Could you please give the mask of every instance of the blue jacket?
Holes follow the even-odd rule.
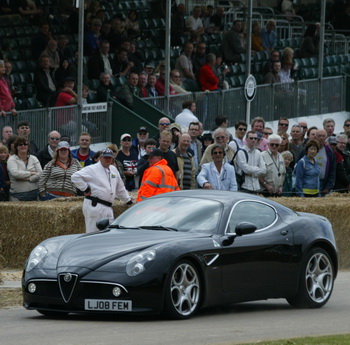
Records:
[[[271,31],[270,34],[265,27],[261,31],[261,36],[262,44],[265,50],[273,50],[276,44],[276,33],[275,31]]]
[[[304,193],[309,194],[310,193],[305,193],[305,190],[317,190],[319,193],[320,185],[319,175],[320,173],[320,168],[316,161],[313,165],[307,156],[305,156],[299,160],[295,168],[296,172],[295,188],[297,196],[303,197]],[[317,192],[314,196],[318,196]]]
[[[216,175],[214,171],[215,166],[213,162],[203,164],[200,172],[197,177],[197,181],[200,187],[203,187],[204,183],[209,182],[212,186],[214,190],[220,190],[237,191],[238,188],[237,185],[234,167],[228,163],[224,163],[222,169],[223,169],[219,183],[218,183]]]
[[[72,157],[77,159],[79,161],[81,166],[84,167],[95,163],[94,162],[92,159],[93,155],[94,157],[95,152],[91,150],[89,150],[89,154],[87,159],[85,161],[81,161],[78,156],[79,148],[78,148],[71,151]]]

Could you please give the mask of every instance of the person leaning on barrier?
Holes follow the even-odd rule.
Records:
[[[350,154],[345,150],[348,139],[347,134],[339,134],[336,138],[337,143],[334,151],[336,158],[336,171],[335,182],[333,190],[337,192],[348,193],[350,189]]]
[[[150,166],[144,173],[139,191],[138,193],[137,202],[144,200],[152,196],[164,193],[180,190],[177,181],[173,172],[169,167],[166,160],[162,157],[162,151],[156,148],[154,148],[147,156],[148,161]]]
[[[29,139],[29,137],[31,133],[31,129],[28,121],[21,121],[17,123],[17,132],[18,136],[22,136],[26,138],[28,140],[29,144],[29,150],[31,154],[36,155],[39,150],[39,149],[36,143],[31,139]]]
[[[86,132],[82,132],[80,135],[78,143],[79,144],[79,148],[72,150],[72,156],[77,159],[80,163],[81,166],[84,167],[90,165],[94,163],[92,159],[93,155],[94,156],[95,152],[90,149],[91,141],[91,136],[90,134]]]
[[[102,218],[108,218],[111,222],[114,218],[112,204],[116,197],[118,197],[128,205],[133,203],[126,189],[118,171],[113,164],[114,156],[113,151],[109,149],[104,149],[101,154],[99,161],[95,164],[90,165],[74,173],[71,178],[72,181],[79,190],[83,193],[85,197],[83,205],[83,213],[85,218],[86,232],[98,231],[96,225],[96,221]]]
[[[262,193],[267,196],[282,196],[283,187],[286,171],[284,160],[282,155],[278,152],[278,148],[282,141],[282,139],[279,135],[273,134],[268,137],[268,150],[261,153],[264,160],[266,168],[266,174],[259,176],[259,180],[261,185],[263,189]]]
[[[253,131],[248,131],[246,135],[246,142],[243,148],[238,151],[236,156],[235,163],[236,170],[238,174],[242,175],[242,171],[245,176],[245,180],[242,185],[241,188],[242,191],[250,193],[256,193],[260,192],[261,188],[259,181],[259,177],[266,173],[266,169],[264,160],[260,151],[257,149],[258,145],[258,136],[257,132]]]
[[[14,154],[8,160],[7,167],[11,183],[10,190],[10,201],[34,201],[38,200],[38,182],[42,169],[38,160],[35,156],[31,155],[29,149],[29,143],[27,138],[19,135],[14,142]]]
[[[293,190],[293,170],[290,166],[290,165],[293,161],[293,154],[289,151],[283,151],[281,154],[284,160],[285,167],[286,171],[285,178],[283,186],[283,190],[282,195],[285,196],[292,196]]]
[[[60,197],[71,197],[76,195],[77,191],[75,185],[72,183],[71,178],[72,174],[81,169],[79,162],[74,158],[72,156],[70,150],[70,145],[65,141],[58,142],[58,144],[52,160],[47,164],[45,166],[41,174],[38,185],[39,185],[39,192],[40,200],[44,201]]]
[[[213,132],[212,136],[214,139],[214,144],[209,145],[205,150],[202,157],[200,164],[200,166],[201,166],[206,163],[212,162],[213,158],[211,153],[211,149],[215,143],[221,146],[225,152],[224,162],[229,162],[233,159],[235,152],[232,147],[228,146],[229,138],[230,134],[227,129],[220,127]]]
[[[56,131],[51,131],[48,135],[48,144],[44,149],[39,151],[36,155],[40,163],[42,168],[44,168],[46,164],[52,160],[54,156],[56,150],[61,138],[60,133]]]
[[[237,191],[237,185],[235,171],[234,167],[230,164],[224,162],[225,152],[221,146],[217,144],[213,144],[211,148],[212,162],[203,164],[200,172],[197,177],[197,182],[199,186],[205,189],[225,190],[232,191]]]
[[[305,156],[298,161],[295,168],[295,188],[297,196],[302,197],[318,197],[320,192],[320,174],[321,170],[316,158],[316,156],[320,149],[320,145],[317,141],[313,140],[309,140],[305,146]]]

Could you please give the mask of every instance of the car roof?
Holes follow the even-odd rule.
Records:
[[[173,192],[170,194],[166,193],[160,194],[154,197],[166,198],[169,197],[185,197],[192,198],[205,199],[217,201],[222,203],[226,205],[235,203],[241,200],[254,200],[268,202],[270,202],[265,198],[246,193],[227,191],[215,190],[197,189],[195,190],[185,190]]]

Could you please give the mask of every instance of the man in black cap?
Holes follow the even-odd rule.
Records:
[[[146,154],[145,147],[145,143],[146,141],[149,137],[149,133],[146,127],[142,126],[141,126],[138,131],[137,134],[137,138],[136,138],[133,140],[131,149],[135,150],[138,154],[138,159],[139,159]]]
[[[139,189],[137,200],[139,202],[145,199],[159,194],[180,190],[178,183],[172,170],[168,165],[166,160],[163,157],[162,151],[160,149],[154,148],[151,152],[146,155],[150,166],[144,173],[142,180],[141,185]]]
[[[109,149],[104,149],[101,154],[99,162],[88,166],[78,171],[72,175],[71,179],[78,189],[82,191],[85,197],[83,205],[83,213],[85,218],[86,232],[98,231],[96,223],[100,218],[109,218],[111,222],[114,218],[112,204],[115,198],[118,197],[128,205],[132,205],[132,201],[128,193],[125,188],[124,183],[116,167],[112,164],[114,160],[113,151]]]

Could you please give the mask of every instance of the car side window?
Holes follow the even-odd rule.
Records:
[[[229,224],[229,232],[234,234],[237,224],[243,222],[247,222],[252,223],[257,226],[257,230],[262,229],[272,224],[276,219],[276,213],[274,209],[270,206],[266,204],[258,202],[252,201],[244,201],[236,204],[234,207],[230,217]]]

